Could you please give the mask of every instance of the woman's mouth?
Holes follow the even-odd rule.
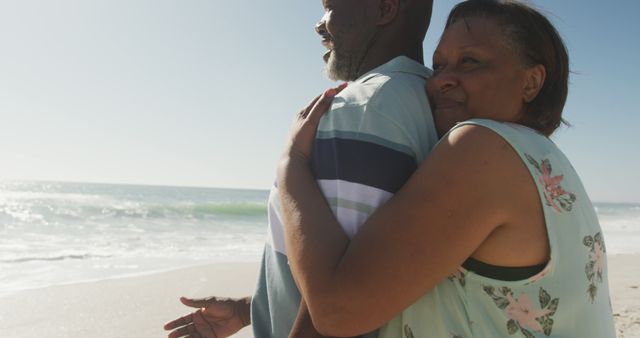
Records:
[[[441,99],[437,99],[435,103],[435,108],[438,110],[447,110],[457,108],[461,106],[462,102],[455,100],[443,98]]]

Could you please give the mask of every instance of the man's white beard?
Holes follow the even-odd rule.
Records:
[[[360,67],[361,57],[354,57],[354,54],[349,55],[341,54],[334,49],[331,53],[326,66],[326,73],[328,78],[335,81],[353,81],[359,77],[358,71]]]

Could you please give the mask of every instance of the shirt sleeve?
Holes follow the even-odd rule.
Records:
[[[312,163],[313,172],[329,204],[346,234],[351,238],[362,224],[378,207],[389,199],[404,184],[417,168],[418,164],[415,147],[415,138],[407,132],[415,129],[405,127],[407,119],[397,118],[406,115],[405,108],[401,105],[395,106],[391,104],[377,105],[373,99],[370,104],[363,106],[340,106],[333,109],[327,117],[317,135],[313,152]]]

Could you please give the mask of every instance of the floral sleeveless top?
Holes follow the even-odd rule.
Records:
[[[608,286],[606,250],[603,237],[595,211],[577,174],[565,156],[550,139],[525,126],[488,120],[474,119],[457,125],[452,130],[464,125],[478,125],[491,129],[505,139],[519,155],[529,170],[538,189],[543,208],[551,251],[550,260],[542,271],[533,277],[517,281],[503,281],[482,276],[461,267],[454,273],[380,329],[379,337],[432,338],[490,338],[505,337],[524,338],[561,337],[566,338],[577,337],[615,338],[615,332]]]

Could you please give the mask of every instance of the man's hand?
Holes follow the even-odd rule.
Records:
[[[184,305],[199,309],[196,311],[165,324],[164,330],[173,330],[167,337],[172,338],[185,337],[190,338],[223,338],[228,337],[234,334],[244,327],[250,324],[250,298],[234,299],[227,298],[211,297],[203,299],[191,299],[183,297],[179,299]]]

